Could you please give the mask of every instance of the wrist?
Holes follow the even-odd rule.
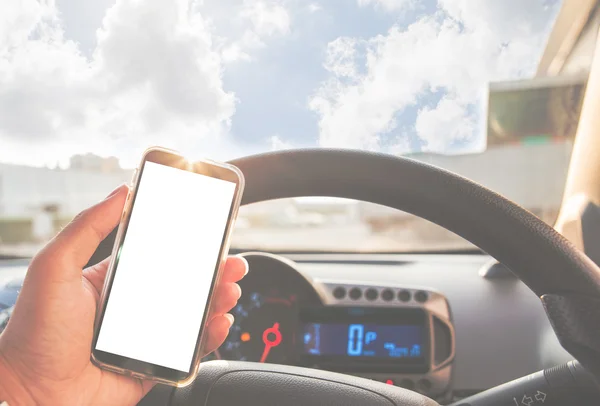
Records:
[[[18,375],[10,366],[5,356],[0,349],[0,406],[5,402],[10,406],[25,405],[31,405],[36,404],[28,392],[26,387],[18,376]]]

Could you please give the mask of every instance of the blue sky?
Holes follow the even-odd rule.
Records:
[[[99,0],[83,3],[77,0],[25,0],[0,4],[0,52],[0,118],[0,161],[39,165],[65,161],[72,153],[87,152],[117,156],[130,167],[146,147],[157,144],[178,149],[188,154],[222,159],[280,148],[315,146],[357,148],[400,154],[415,151],[454,153],[475,151],[484,147],[484,102],[487,82],[532,76],[560,4],[545,0],[421,0],[336,0],[307,2],[296,0],[176,0]]]
[[[239,103],[233,122],[232,133],[238,142],[253,144],[257,143],[256,134],[272,134],[283,138],[286,142],[298,147],[318,145],[318,134],[317,115],[306,108],[308,101],[321,81],[327,80],[328,73],[322,64],[328,43],[341,36],[361,38],[368,38],[385,33],[389,27],[395,24],[405,26],[416,19],[418,15],[433,11],[435,7],[435,2],[427,2],[429,7],[424,4],[417,10],[411,10],[401,15],[384,12],[373,7],[360,7],[356,4],[338,0],[320,4],[320,11],[298,13],[293,35],[273,41],[268,48],[258,52],[254,62],[232,67],[224,72],[224,86],[235,91],[240,100],[255,100],[260,98],[260,103]],[[404,112],[407,120],[414,120],[417,108],[410,108]]]

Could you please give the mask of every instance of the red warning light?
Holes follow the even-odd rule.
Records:
[[[394,385],[394,384],[393,380],[389,379],[384,382],[389,385]]]

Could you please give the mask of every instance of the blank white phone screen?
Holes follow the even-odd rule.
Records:
[[[189,373],[212,281],[235,192],[235,183],[146,161],[140,180],[128,227],[120,253],[96,346],[98,350]]]

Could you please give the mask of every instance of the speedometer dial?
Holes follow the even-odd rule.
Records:
[[[295,295],[284,297],[275,295],[267,296],[257,292],[251,292],[246,296],[246,300],[241,300],[232,312],[235,320],[227,339],[220,349],[220,355],[225,359],[286,364],[291,362],[294,355],[296,329],[297,305]]]
[[[321,301],[315,290],[307,280],[296,268],[292,262],[272,254],[253,253],[244,255],[249,264],[249,273],[240,283],[242,295],[237,305],[231,312],[234,317],[234,323],[226,340],[215,354],[218,359],[287,364],[296,364],[296,345],[299,308],[305,306],[320,305]]]

